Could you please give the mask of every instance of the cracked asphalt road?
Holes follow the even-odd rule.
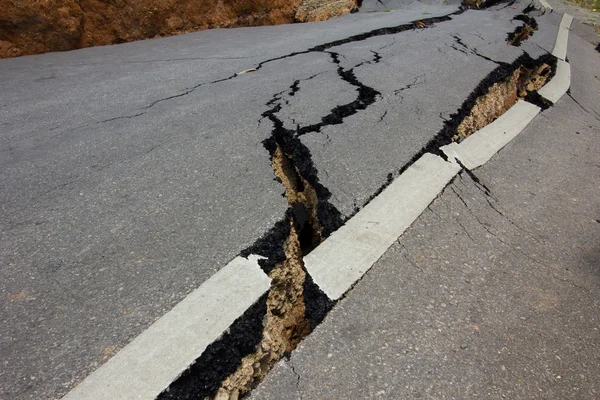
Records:
[[[299,138],[310,151],[321,183],[332,192],[331,202],[346,218],[392,176],[442,128],[445,117],[457,110],[473,88],[500,63],[512,62],[525,51],[534,58],[552,49],[560,15],[535,16],[541,28],[518,48],[506,45],[506,34],[515,29],[517,9],[502,7],[487,11],[467,11],[426,29],[415,29],[411,22],[453,14],[458,6],[397,2],[402,12],[362,12],[322,23],[207,31],[168,38],[66,52],[0,60],[1,120],[0,249],[1,399],[59,398],[282,218],[287,206],[262,142],[271,135],[272,122],[261,117],[276,93],[281,93],[279,117],[288,129],[307,127]],[[325,116],[337,114],[335,108],[361,100],[361,86],[376,91],[375,101],[350,113],[334,124]],[[384,31],[371,37],[355,36],[382,28],[410,25],[398,34]],[[249,68],[259,68],[254,72],[235,74]]]
[[[600,81],[596,74],[600,59],[593,46],[579,36],[581,25],[572,25],[568,51],[573,77],[571,93],[534,120],[522,133],[487,164],[473,172],[479,183],[463,171],[440,195],[328,315],[320,326],[285,360],[281,361],[249,398],[257,400],[280,399],[341,399],[345,398],[442,399],[486,398],[493,399],[597,399],[600,395],[600,333],[600,244],[600,165],[598,161],[600,122]]]

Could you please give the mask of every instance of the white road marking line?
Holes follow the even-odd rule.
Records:
[[[62,400],[123,400],[136,399],[153,400],[176,379],[202,354],[206,347],[220,337],[225,330],[266,292],[270,286],[270,280],[258,266],[256,257],[248,259],[237,257],[215,274],[125,347],[65,396]]]
[[[539,0],[540,3],[544,9],[551,11],[553,11],[553,9],[549,3],[545,0]]]
[[[555,104],[563,95],[567,93],[571,83],[571,71],[569,63],[566,60],[568,40],[569,32],[573,17],[565,13],[561,21],[557,35],[555,46],[552,52],[553,55],[558,58],[557,63],[557,67],[555,75],[550,82],[549,82],[538,91],[540,95]]]
[[[557,63],[557,68],[555,76],[543,87],[538,92],[540,95],[555,104],[563,95],[567,93],[571,83],[571,71],[569,63],[558,58]]]
[[[573,18],[570,14],[565,13],[562,18],[559,28],[554,48],[552,54],[556,57],[566,62],[566,56],[568,41],[568,35],[569,31]]]
[[[467,169],[474,169],[488,162],[495,154],[512,140],[540,113],[541,109],[537,106],[527,102],[520,100],[495,121],[464,139],[460,144],[454,143],[440,147],[450,160],[457,158]]]
[[[343,226],[304,258],[305,267],[317,285],[332,299],[338,299],[369,269],[426,208],[449,182],[462,169],[457,165],[444,161],[441,157],[427,153],[412,165],[378,196],[374,199]]]

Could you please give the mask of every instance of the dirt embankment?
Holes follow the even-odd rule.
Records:
[[[67,50],[100,45],[120,43],[155,37],[167,36],[212,28],[269,25],[326,20],[349,12],[356,7],[356,0],[0,0],[0,58]]]

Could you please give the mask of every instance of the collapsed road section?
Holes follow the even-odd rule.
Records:
[[[532,17],[524,13],[513,18],[513,20],[523,22],[523,24],[517,27],[514,31],[509,33],[507,38],[507,42],[511,45],[516,46],[520,46],[522,42],[530,37],[538,27],[537,21]]]
[[[538,103],[536,93],[554,74],[556,67],[556,58],[550,55],[544,55],[534,60],[526,53],[510,65],[502,65],[496,68],[474,91],[465,102],[459,111],[451,116],[441,135],[447,139],[451,134],[452,141],[459,141],[486,126],[502,115],[520,99],[527,99],[532,102]]]

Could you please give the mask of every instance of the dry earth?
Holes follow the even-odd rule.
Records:
[[[349,12],[356,7],[356,0],[154,0],[0,0],[0,58],[11,57],[55,51],[63,51],[87,47],[119,43],[178,34],[213,28],[270,25],[298,22],[318,21],[332,18]]]

